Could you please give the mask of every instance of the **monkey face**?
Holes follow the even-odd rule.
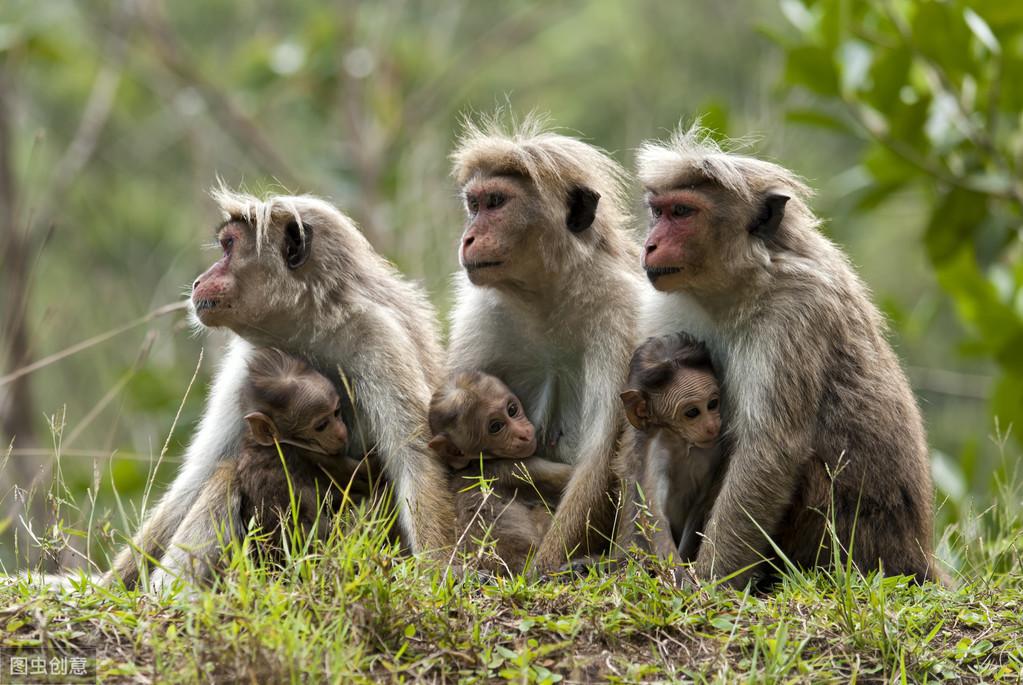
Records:
[[[643,266],[655,289],[665,292],[682,290],[699,294],[718,294],[733,289],[747,279],[769,259],[762,242],[775,237],[782,219],[788,196],[775,192],[766,192],[752,204],[708,181],[697,178],[689,179],[684,185],[661,191],[651,189],[646,198],[650,213],[650,232],[644,245]]]
[[[650,210],[650,232],[644,246],[643,267],[654,287],[660,291],[681,290],[698,282],[708,267],[708,250],[710,219],[715,208],[710,197],[691,188],[660,193],[650,193],[647,197],[647,203]]]
[[[540,193],[535,183],[529,177],[516,174],[477,174],[462,188],[468,219],[460,244],[459,259],[471,283],[478,285],[514,284],[533,289],[544,280],[545,271],[558,269],[568,254],[580,249],[583,242],[572,235],[585,233],[593,225],[601,195],[587,187],[577,186],[552,198]]]
[[[517,397],[510,392],[489,403],[488,411],[479,413],[480,430],[483,435],[483,450],[497,457],[520,459],[530,457],[535,453],[537,445],[534,427],[527,417]]]
[[[191,300],[196,319],[206,327],[225,327],[259,341],[268,330],[281,328],[288,323],[295,311],[293,293],[299,286],[293,282],[296,271],[305,263],[311,252],[312,228],[307,225],[300,227],[293,219],[283,226],[271,225],[266,228],[271,247],[257,250],[257,233],[247,220],[238,218],[228,220],[217,229],[216,239],[222,254],[218,260],[193,283]],[[278,342],[271,338],[268,343]]]
[[[708,447],[716,442],[721,429],[720,408],[720,392],[717,380],[713,374],[702,369],[683,368],[678,369],[670,383],[656,393],[651,393],[651,410],[663,423],[690,443],[700,447]]]
[[[240,263],[246,260],[250,239],[243,224],[236,222],[225,224],[218,229],[216,239],[222,253],[219,259],[193,282],[191,300],[196,318],[204,325],[214,327],[226,324],[230,317],[227,313],[233,308],[236,295],[236,273]]]
[[[493,175],[475,177],[464,186],[463,194],[468,219],[460,243],[459,260],[469,279],[474,285],[490,285],[516,279],[521,264],[532,262],[528,253],[532,246],[525,238],[528,229],[537,223],[540,214],[536,211],[536,194],[530,182],[514,176]]]
[[[253,439],[260,445],[271,446],[275,441],[327,456],[344,455],[348,441],[348,431],[341,414],[342,402],[330,380],[310,368],[303,372],[296,375],[283,371],[279,377],[259,379],[259,389],[253,388],[254,411],[245,416]],[[251,374],[260,374],[258,370],[250,370]]]
[[[703,448],[713,445],[719,436],[721,427],[720,408],[720,390],[715,375],[703,369],[682,367],[675,370],[669,382],[654,389],[636,388],[627,390],[621,394],[627,417],[631,424],[641,431],[646,431],[653,427],[665,428],[677,434],[688,443]]]
[[[339,455],[345,452],[348,441],[348,430],[342,418],[342,403],[332,384],[323,376],[315,374],[316,378],[309,381],[311,385],[308,391],[308,398],[302,407],[297,407],[296,418],[297,428],[295,437],[311,446],[315,446],[322,453],[328,455]]]
[[[477,371],[457,373],[448,384],[436,392],[431,402],[430,413],[430,425],[435,434],[429,443],[430,447],[454,469],[462,469],[482,453],[487,457],[521,459],[533,456],[537,446],[534,427],[527,417],[521,403],[515,394],[497,377]]]

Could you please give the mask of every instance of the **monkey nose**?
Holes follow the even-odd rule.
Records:
[[[472,245],[475,239],[474,236],[467,236],[463,241],[463,249],[467,248],[471,245]]]
[[[193,292],[198,285],[199,285],[200,281],[200,279],[198,278],[193,282],[192,287]]]
[[[645,246],[645,250],[646,254],[650,254],[655,251],[657,247],[657,243],[647,243]]]

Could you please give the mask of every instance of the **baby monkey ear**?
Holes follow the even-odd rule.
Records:
[[[436,435],[429,441],[428,446],[437,454],[445,460],[447,464],[453,468],[458,469],[462,468],[467,465],[468,461],[446,433],[441,433]]]
[[[621,393],[620,397],[623,403],[628,421],[638,430],[644,431],[648,428],[649,420],[649,412],[646,399],[644,395],[641,391],[630,389]]]
[[[273,445],[278,432],[272,420],[266,414],[257,411],[246,415],[244,418],[255,441],[259,444],[265,446],[269,446]]]

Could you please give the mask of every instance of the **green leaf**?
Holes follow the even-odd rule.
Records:
[[[925,232],[924,242],[933,263],[939,264],[948,260],[974,235],[987,210],[985,196],[960,188],[956,188],[946,194],[939,202],[932,214]]]
[[[912,53],[909,47],[904,44],[888,49],[877,48],[869,73],[872,87],[864,94],[864,98],[876,109],[887,112],[901,105],[901,91],[907,85],[910,67],[912,63]]]
[[[788,50],[784,78],[789,84],[801,86],[821,95],[830,96],[837,96],[840,91],[840,82],[832,54],[823,48],[810,45],[804,45]]]

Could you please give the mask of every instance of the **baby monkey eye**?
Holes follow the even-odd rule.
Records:
[[[323,432],[327,428],[329,421],[328,419],[323,419],[314,426],[314,430],[317,432]]]
[[[503,429],[505,425],[502,421],[495,420],[489,423],[488,430],[490,434],[497,434]]]
[[[661,217],[663,212],[661,208],[659,207],[654,206],[652,207],[651,208],[651,212],[654,218],[655,217]]]
[[[470,214],[474,214],[478,213],[480,204],[478,199],[474,196],[466,196],[466,207]]]
[[[715,398],[709,401],[707,406],[708,410],[714,410],[718,408],[719,404],[719,399]]]
[[[514,402],[510,402],[507,408],[507,413],[509,417],[515,417],[518,413],[518,407]]]
[[[691,215],[695,211],[693,207],[681,204],[675,204],[672,208],[672,212],[673,216],[678,217],[683,217]]]
[[[222,249],[225,253],[229,253],[233,247],[234,239],[232,236],[226,236],[221,238],[219,242]]]
[[[700,410],[696,407],[692,407],[685,412],[684,416],[691,419],[696,418],[700,414]]]

